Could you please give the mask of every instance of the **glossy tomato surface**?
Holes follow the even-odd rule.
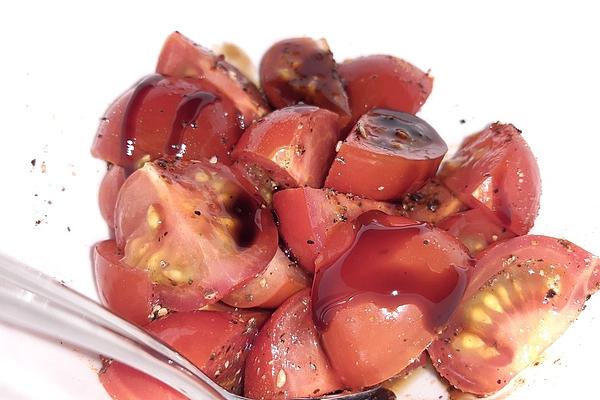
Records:
[[[273,206],[279,222],[279,231],[284,241],[302,267],[309,272],[315,272],[315,260],[324,248],[328,238],[335,226],[346,223],[353,220],[365,211],[378,210],[390,214],[398,214],[403,211],[397,206],[387,203],[364,199],[357,196],[337,192],[327,189],[306,188],[287,189],[274,193]]]
[[[358,389],[379,383],[399,373],[416,359],[435,338],[438,331],[443,328],[462,298],[466,286],[471,261],[460,243],[445,232],[403,217],[386,215],[379,212],[370,212],[361,216],[352,224],[338,226],[317,261],[317,269],[312,290],[313,316],[325,350],[340,379],[351,388]]]
[[[99,208],[102,216],[109,227],[114,229],[114,215],[117,197],[118,197],[118,193],[127,176],[127,171],[123,168],[117,165],[111,164],[108,169],[100,184],[98,199]]]
[[[535,157],[522,135],[520,130],[509,124],[494,123],[482,131],[466,138],[455,155],[441,167],[439,176],[442,182],[464,202],[473,208],[479,207],[499,224],[507,228],[517,235],[526,234],[532,227],[537,216],[540,203],[541,186],[540,173]]]
[[[124,250],[123,262],[147,273],[158,291],[163,306],[177,310],[190,310],[218,301],[234,288],[262,272],[273,257],[277,248],[277,232],[270,210],[262,209],[250,194],[239,184],[237,179],[226,166],[199,161],[195,162],[158,160],[154,163],[148,163],[129,177],[121,189],[117,203],[115,223],[117,245]]]
[[[322,348],[311,316],[310,291],[306,289],[289,298],[272,316],[263,327],[255,341],[254,346],[248,355],[244,378],[244,394],[248,397],[261,400],[284,399],[299,397],[317,397],[344,388],[342,384],[332,369]]]
[[[375,109],[367,113],[360,118],[348,136],[339,147],[334,161],[327,175],[325,186],[346,193],[351,193],[375,200],[399,200],[407,193],[418,189],[430,178],[434,176],[441,161],[447,150],[447,145],[434,129],[425,121],[411,114],[383,109]]]
[[[175,349],[205,373],[208,377],[227,390],[233,393],[241,393],[244,365],[249,349],[257,334],[259,328],[266,319],[266,314],[253,313],[248,315],[213,311],[194,311],[171,314],[151,323],[144,329]],[[102,384],[113,399],[126,400],[178,400],[186,398],[163,383],[119,362],[113,361],[99,375]]]
[[[590,293],[589,287],[595,267],[592,254],[565,240],[533,235],[515,238],[496,245],[482,254],[476,264],[473,275],[463,302],[451,320],[448,328],[443,334],[428,350],[436,370],[454,386],[462,390],[480,395],[485,395],[495,392],[508,384],[515,375],[538,360],[541,353],[560,336],[577,317]]]

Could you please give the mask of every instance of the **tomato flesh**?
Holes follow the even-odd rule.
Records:
[[[261,330],[247,359],[244,380],[244,395],[257,400],[265,400],[320,396],[344,388],[332,369],[323,351],[311,316],[310,291],[307,289],[295,294],[277,309]]]
[[[435,338],[437,331],[443,327],[460,301],[465,290],[470,259],[460,243],[445,232],[403,217],[385,215],[379,212],[363,214],[352,224],[338,227],[317,262],[317,269],[312,290],[313,318],[321,336],[321,341],[330,361],[343,383],[355,390],[379,383],[399,373],[416,359]]]
[[[541,236],[522,236],[498,244],[485,251],[479,256],[464,301],[453,316],[446,331],[428,350],[436,370],[453,385],[461,390],[480,395],[488,395],[504,387],[514,376],[534,362],[544,350],[560,336],[579,314],[589,293],[589,284],[593,274],[593,255],[565,240]]]
[[[512,125],[495,123],[482,131],[466,138],[453,158],[443,165],[439,174],[440,180],[464,202],[472,208],[480,208],[485,212],[498,224],[507,228],[517,235],[524,235],[532,228],[539,209],[541,189],[540,175],[537,163],[529,147],[523,138],[520,131]]]
[[[408,194],[402,200],[402,205],[407,217],[418,221],[430,223],[434,225],[448,217],[458,212],[463,211],[469,208],[464,204],[447,188],[435,178],[430,180],[418,190]]]
[[[109,227],[109,228],[114,229],[114,215],[116,202],[119,190],[125,181],[127,173],[125,169],[117,165],[111,164],[101,182],[98,196],[100,213]]]
[[[154,163],[148,163],[129,177],[120,191],[116,209],[116,239],[118,246],[124,250],[123,262],[146,272],[154,284],[164,307],[182,311],[190,310],[218,301],[235,287],[262,272],[273,257],[277,248],[277,231],[270,211],[261,208],[251,195],[240,185],[237,179],[226,166],[197,161],[173,161],[159,160]]]

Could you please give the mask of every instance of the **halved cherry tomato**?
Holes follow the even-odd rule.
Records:
[[[116,202],[119,191],[127,176],[125,168],[110,163],[107,171],[101,182],[99,190],[99,206],[100,212],[105,221],[110,228],[114,230],[114,215]]]
[[[244,364],[250,348],[260,327],[266,319],[267,313],[252,313],[248,315],[236,313],[209,311],[193,311],[170,314],[147,325],[146,330],[174,348],[205,373],[211,379],[232,393],[241,394]],[[178,400],[186,398],[163,383],[130,367],[118,362],[111,362],[99,376],[101,383],[113,399],[126,400]]]
[[[151,282],[148,278],[147,273],[137,268],[129,267],[121,262],[123,255],[118,249],[114,240],[106,240],[95,245],[93,254],[96,285],[101,302],[115,314],[133,323],[140,325],[145,325],[150,321],[153,305],[157,302]]]
[[[407,217],[419,221],[435,224],[449,216],[469,208],[453,195],[451,191],[438,181],[437,179],[433,178],[415,192],[407,194],[402,200],[402,205]]]
[[[222,299],[223,302],[234,307],[245,308],[257,307],[266,308],[277,308],[287,299],[295,293],[310,286],[311,282],[309,278],[297,264],[290,260],[287,256],[281,249],[277,249],[274,258],[270,261],[265,270],[256,277],[246,282]]]
[[[327,189],[306,188],[289,189],[276,192],[273,199],[273,206],[279,221],[279,230],[283,239],[301,266],[306,270],[312,273],[315,269],[315,260],[323,249],[333,228],[339,224],[351,221],[366,211],[377,210],[390,214],[399,214],[403,211],[395,205],[361,198],[357,196],[340,193]]]
[[[579,314],[589,293],[588,287],[594,268],[591,254],[568,241],[541,236],[523,236],[500,243],[483,252],[477,263],[463,302],[452,318],[447,329],[428,350],[437,371],[454,386],[462,390],[480,395],[486,395],[501,389],[519,372],[534,362],[543,351],[560,336]]]
[[[333,367],[344,384],[354,389],[358,389],[379,383],[399,373],[416,359],[435,338],[439,330],[443,328],[462,298],[467,283],[470,260],[463,247],[457,240],[445,232],[423,223],[419,223],[403,217],[386,215],[378,211],[361,215],[354,223],[338,226],[317,261],[317,270],[312,290],[313,318],[321,336],[321,342]]]
[[[532,227],[538,212],[541,188],[540,174],[537,163],[530,149],[517,128],[509,124],[494,123],[482,131],[465,139],[456,154],[443,165],[439,174],[440,180],[464,202],[472,208],[480,208],[490,216],[498,224],[507,228],[517,235],[526,234]]]
[[[437,224],[438,228],[445,230],[458,239],[466,246],[471,255],[478,253],[497,241],[512,238],[516,235],[503,227],[498,225],[491,220],[488,215],[478,208],[477,208],[451,215]]]
[[[225,60],[223,56],[219,56],[192,41],[178,32],[173,32],[165,41],[158,60],[156,71],[162,75],[183,78],[187,77],[210,82],[222,94],[235,104],[240,113],[240,123],[244,129],[257,119],[269,112],[269,107],[256,86],[236,68]]]
[[[145,162],[169,155],[194,160],[215,157],[222,163],[231,164],[230,153],[242,132],[237,115],[237,110],[233,103],[206,80],[175,78],[168,78],[157,75],[150,75],[139,82],[113,102],[102,119],[92,149],[92,154],[97,157],[126,168],[130,172],[139,167]]]
[[[269,400],[319,396],[344,388],[332,369],[320,345],[318,335],[311,316],[310,291],[307,289],[295,294],[278,308],[261,330],[247,359],[244,378],[244,395],[257,400]]]
[[[351,127],[364,114],[375,108],[384,108],[414,114],[421,108],[431,92],[433,80],[430,76],[411,64],[401,59],[387,55],[372,55],[345,61],[338,65],[338,71],[344,82],[349,99],[352,116]]]
[[[115,218],[117,245],[124,250],[123,263],[145,271],[156,286],[162,306],[181,311],[190,310],[218,301],[235,287],[262,272],[273,257],[277,248],[277,232],[270,210],[262,209],[226,166],[200,161],[173,161],[159,160],[154,163],[148,163],[129,177],[121,189],[117,202]]]
[[[343,192],[352,193],[375,200],[393,200],[400,199],[408,192],[419,189],[430,177],[434,176],[441,161],[447,150],[446,144],[430,125],[414,115],[383,109],[375,109],[362,116],[340,147],[325,181],[325,186]]]
[[[241,137],[232,154],[235,160],[245,165],[262,170],[274,183],[278,187],[295,187],[302,186],[321,187],[329,166],[334,156],[335,148],[338,137],[338,116],[333,112],[312,106],[291,106],[271,113],[248,128]]]
[[[324,39],[316,40],[306,37],[301,38],[291,38],[276,43],[269,48],[263,56],[260,66],[260,81],[266,96],[271,104],[277,108],[281,108],[299,103],[309,104],[325,108],[337,113],[346,120],[344,124],[350,120],[350,110],[347,96],[337,70],[337,66],[327,43]]]

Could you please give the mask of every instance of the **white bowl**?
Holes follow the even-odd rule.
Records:
[[[66,5],[51,1],[38,4],[16,3],[0,17],[3,87],[0,93],[1,133],[3,150],[0,240],[0,250],[44,271],[89,296],[96,297],[91,271],[90,246],[108,235],[97,208],[97,188],[106,165],[90,156],[89,149],[100,117],[109,103],[141,76],[152,72],[161,46],[167,34],[176,29],[207,46],[230,40],[243,48],[256,60],[274,40],[299,35],[326,37],[338,60],[369,53],[395,54],[431,72],[435,79],[433,93],[421,113],[451,145],[495,119],[512,123],[522,129],[539,161],[543,182],[542,209],[533,232],[567,238],[593,252],[600,253],[600,213],[597,207],[599,191],[596,175],[600,137],[597,119],[600,84],[596,39],[600,34],[592,8],[576,10],[545,4],[543,8],[519,3],[488,9],[488,5],[450,3],[437,5],[361,3],[359,7],[322,1],[265,4],[245,2],[158,4],[107,1]],[[0,367],[0,397],[8,399],[108,399],[95,375],[98,364],[94,356],[0,325],[0,341],[3,351]],[[528,371],[509,399],[564,398],[575,393],[592,396],[596,391],[596,362],[600,357],[597,335],[600,329],[600,299],[594,298],[566,334],[547,352],[541,365]],[[429,375],[411,383],[406,399],[448,397],[445,388]]]

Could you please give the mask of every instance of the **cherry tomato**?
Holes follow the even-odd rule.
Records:
[[[334,156],[335,148],[338,137],[338,118],[335,113],[312,106],[292,106],[271,113],[248,128],[241,137],[232,155],[237,161],[249,166],[262,170],[277,187],[295,187],[302,186],[321,187],[329,166]]]
[[[500,243],[483,252],[476,264],[471,282],[465,295],[465,299],[452,318],[446,331],[428,350],[436,370],[454,386],[462,390],[480,395],[490,394],[502,388],[519,372],[534,362],[543,351],[558,338],[579,314],[589,293],[588,286],[593,273],[593,255],[565,240],[541,236],[523,236]]]
[[[337,66],[327,43],[324,39],[316,40],[306,37],[283,40],[272,45],[263,56],[260,66],[260,78],[262,87],[270,103],[277,108],[281,108],[302,102],[328,109],[339,114],[346,119],[345,124],[350,120],[350,110],[347,96],[337,70]]]
[[[226,61],[223,56],[219,56],[192,41],[178,32],[174,32],[165,41],[158,60],[156,71],[162,75],[183,78],[187,77],[210,82],[222,94],[235,104],[240,113],[240,123],[244,129],[254,121],[268,112],[269,108],[257,87],[235,67]]]
[[[234,288],[262,272],[273,257],[277,248],[277,232],[270,210],[260,208],[259,204],[243,188],[227,166],[200,161],[173,161],[159,160],[154,163],[148,163],[129,177],[121,189],[117,202],[115,218],[117,246],[124,249],[123,263],[147,272],[151,281],[155,284],[162,306],[181,311],[191,310],[217,301],[227,294]]]
[[[170,314],[147,325],[146,330],[178,351],[218,384],[233,393],[241,394],[243,370],[248,351],[258,331],[258,327],[265,321],[267,315],[254,313],[250,316],[225,312],[207,311],[193,311],[189,312]],[[178,400],[186,398],[163,383],[130,367],[118,362],[111,362],[99,376],[101,383],[113,399],[134,400]]]
[[[114,229],[114,212],[118,193],[126,178],[126,170],[118,165],[110,164],[108,169],[100,184],[99,193],[99,206],[101,214],[108,226],[112,229]]]
[[[471,255],[478,253],[499,240],[513,238],[515,235],[503,227],[496,224],[481,209],[477,208],[452,215],[438,223],[437,227],[447,231],[462,242],[467,248]]]
[[[375,200],[393,200],[400,199],[408,192],[419,189],[431,177],[435,174],[440,163],[447,150],[446,144],[431,126],[419,118],[410,114],[381,109],[375,109],[362,116],[345,140],[341,145],[325,181],[325,186],[342,192],[351,193]]]
[[[283,239],[301,266],[306,270],[312,273],[315,269],[315,260],[323,249],[331,232],[336,225],[343,224],[354,219],[364,212],[371,210],[377,210],[391,214],[398,214],[403,211],[395,205],[361,198],[356,196],[340,193],[327,189],[306,188],[289,189],[276,192],[273,199],[273,206],[279,221],[279,230]]]
[[[512,125],[495,123],[480,132],[465,139],[454,157],[443,165],[439,174],[440,180],[464,202],[472,208],[480,208],[485,212],[498,224],[507,228],[517,235],[526,234],[532,227],[538,212],[541,188],[540,174],[537,163],[529,147],[521,135],[521,132]]]
[[[434,178],[429,180],[426,184],[416,191],[408,194],[402,200],[402,205],[407,217],[418,221],[436,224],[449,216],[468,208],[448,189],[436,179]]]
[[[244,378],[244,395],[257,400],[268,400],[301,397],[314,397],[322,395],[344,388],[332,369],[320,345],[318,335],[311,318],[310,291],[307,289],[297,293],[280,306],[261,330],[247,359]]]
[[[372,55],[346,61],[338,65],[338,71],[344,82],[349,99],[352,116],[351,127],[364,114],[375,108],[384,108],[414,114],[421,108],[431,92],[433,80],[430,76],[408,62],[389,55]]]
[[[237,115],[237,110],[232,102],[217,91],[215,87],[207,81],[194,79],[166,78],[159,75],[151,75],[143,79],[122,95],[107,109],[99,127],[92,150],[94,156],[126,168],[129,172],[141,166],[144,162],[168,155],[194,160],[215,157],[222,163],[231,164],[230,153],[242,132]]]
[[[371,212],[362,215],[352,224],[338,226],[317,261],[317,270],[312,290],[313,318],[321,336],[321,342],[333,367],[344,384],[354,389],[358,389],[379,383],[399,373],[416,359],[435,338],[439,330],[443,327],[462,298],[467,282],[470,259],[460,243],[448,234],[429,225],[398,216],[391,216],[378,212]]]
[[[152,284],[145,272],[139,269],[127,266],[121,262],[123,255],[118,249],[114,240],[106,240],[95,245],[93,255],[94,263],[95,279],[100,300],[106,307],[119,316],[135,324],[144,325],[150,322],[149,318],[152,313],[152,308],[156,301]]]
[[[257,307],[266,308],[277,308],[288,298],[297,292],[310,286],[311,282],[308,277],[297,264],[291,261],[282,250],[277,249],[274,258],[270,261],[265,270],[256,277],[246,282],[225,297],[222,301],[234,307],[245,308]]]

